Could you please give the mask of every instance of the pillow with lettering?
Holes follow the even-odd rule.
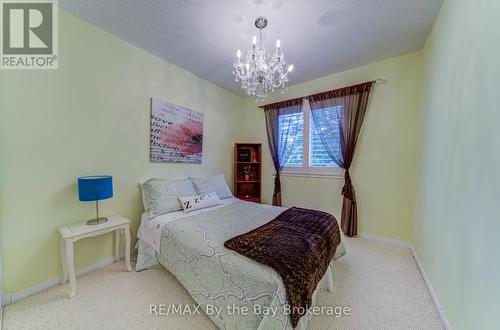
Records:
[[[213,193],[199,195],[195,196],[185,197],[179,197],[179,202],[180,202],[185,213],[221,204],[220,198],[218,197],[217,193],[213,192]]]

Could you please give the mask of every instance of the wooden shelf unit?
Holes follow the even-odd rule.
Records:
[[[262,158],[262,143],[235,143],[234,150],[234,192],[237,197],[243,200],[252,202],[261,203],[261,192],[262,170],[261,164]],[[245,178],[243,170],[248,167],[251,167],[252,172],[250,178]]]

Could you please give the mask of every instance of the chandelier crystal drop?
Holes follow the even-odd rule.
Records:
[[[252,40],[252,47],[243,59],[240,49],[236,52],[237,58],[233,65],[233,73],[236,82],[241,81],[241,87],[245,92],[247,96],[254,95],[257,101],[260,101],[267,97],[268,92],[281,88],[282,92],[286,89],[290,78],[290,74],[293,70],[293,65],[287,65],[284,54],[281,49],[281,44],[279,38],[276,42],[276,48],[274,54],[271,55],[266,49],[262,41],[262,31],[267,25],[267,19],[264,17],[258,17],[255,22],[255,26],[259,29],[259,41],[255,35]]]

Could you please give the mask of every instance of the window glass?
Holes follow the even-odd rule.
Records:
[[[338,108],[336,107],[321,110],[323,115],[321,118],[329,122],[317,126],[314,121],[311,113],[310,120],[309,149],[309,167],[337,167],[325,148],[320,138],[319,130],[324,131],[323,135],[326,140],[333,145],[333,148],[335,157],[339,157],[340,153],[340,148],[339,144],[340,138],[338,127]]]
[[[292,141],[296,137],[295,143],[293,147],[292,152],[289,158],[285,164],[285,166],[290,167],[300,167],[304,166],[303,156],[304,136],[303,132],[304,130],[304,116],[303,112],[293,114],[285,115],[281,115],[279,118],[279,123],[280,137],[287,137],[286,131],[293,127],[297,124],[298,129],[295,132],[291,130],[288,134],[288,138]],[[286,130],[283,133],[282,130]]]

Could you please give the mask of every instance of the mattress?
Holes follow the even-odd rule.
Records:
[[[145,216],[138,233],[139,240],[139,253],[136,269],[140,270],[161,265],[174,275],[215,324],[221,329],[291,329],[285,288],[279,275],[272,269],[227,249],[223,245],[226,240],[256,228],[270,221],[287,208],[245,202],[232,198],[223,200],[224,204],[186,214],[181,211],[169,213],[147,221]],[[329,268],[318,287],[333,290],[333,277]],[[306,329],[308,320],[313,316],[309,314],[301,318],[298,329]],[[345,250],[342,244],[338,249],[340,256]],[[313,306],[315,299],[317,289],[313,297]]]

